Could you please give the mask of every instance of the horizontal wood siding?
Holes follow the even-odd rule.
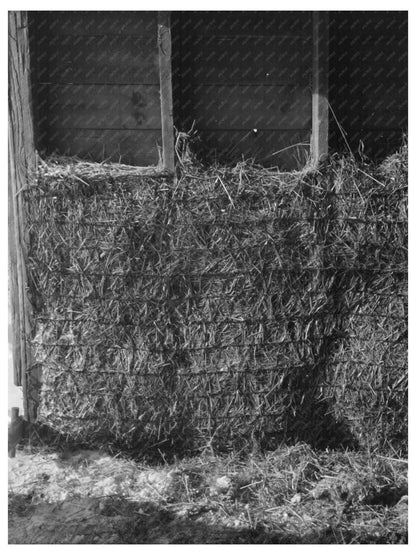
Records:
[[[307,87],[295,85],[277,86],[251,85],[197,85],[187,96],[188,108],[191,114],[197,117],[198,129],[254,129],[261,130],[298,129],[309,128],[311,124],[310,99],[310,91]]]
[[[157,19],[157,12],[151,11],[108,11],[104,12],[92,11],[60,11],[58,12],[49,12],[51,16],[49,26],[50,31],[53,34],[77,36],[82,35],[90,36],[98,34],[105,35],[112,35],[117,37],[124,36],[154,37],[155,29],[154,29]]]
[[[178,128],[187,132],[194,122],[207,151],[234,158],[248,157],[265,160],[271,165],[280,164],[286,167],[298,167],[299,147],[289,148],[299,142],[308,145],[311,128],[311,101],[312,37],[311,12],[181,12],[173,15],[172,27],[174,46],[173,68],[175,119]],[[304,159],[309,150],[308,146],[302,146]],[[284,153],[272,154],[285,148]]]
[[[115,162],[132,163],[142,166],[157,164],[159,160],[159,152],[157,147],[161,145],[160,130],[130,130],[100,129],[96,130],[84,129],[61,129],[49,128],[50,140],[57,152],[65,155],[76,156],[90,160],[110,160]]]
[[[140,130],[149,129],[155,130],[160,129],[160,102],[158,85],[102,85],[98,87],[93,85],[49,85],[49,125],[56,128],[87,129],[136,129]]]
[[[237,36],[263,36],[302,35],[306,37],[310,37],[311,12],[305,11],[220,11],[214,12],[206,11],[182,12],[183,17],[182,27],[187,33],[193,30],[196,35],[205,37],[218,36],[224,36],[228,37]]]
[[[225,37],[213,35],[202,41],[198,51],[198,57],[184,51],[183,62],[195,83],[218,84],[252,84],[275,85],[298,84],[308,85],[311,58],[308,38],[301,36],[286,35],[280,36],[237,36]],[[184,39],[184,47],[189,43],[189,39]],[[254,53],[256,57],[256,64],[252,63]]]
[[[109,160],[142,166],[157,164],[159,160],[158,144],[161,146],[161,120],[157,34],[157,12],[33,12],[31,17],[32,29],[32,53],[36,63],[34,74],[36,124],[39,150],[82,156],[96,161]]]
[[[407,12],[330,12],[329,100],[336,117],[346,133],[350,147],[356,151],[361,140],[364,145],[364,152],[371,157],[380,158],[389,154],[401,145],[403,133],[407,131],[408,109],[408,21]],[[347,148],[333,116],[330,120],[330,143],[333,149]]]
[[[44,76],[55,83],[98,84],[159,84],[158,54],[155,45],[155,36],[147,37],[124,36],[119,40],[108,35],[72,36],[52,35],[49,42],[49,76]]]

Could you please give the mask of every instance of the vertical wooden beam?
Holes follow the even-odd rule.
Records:
[[[8,453],[10,458],[14,458],[16,454],[16,447],[22,438],[24,431],[24,424],[22,420],[19,416],[19,407],[11,407],[11,421],[9,426],[8,435]]]
[[[8,16],[9,28],[8,54],[9,58],[9,108],[8,112],[9,166],[8,201],[9,215],[9,271],[12,318],[12,335],[14,367],[14,380],[16,385],[23,386],[23,397],[25,416],[30,418],[28,382],[27,377],[32,365],[32,358],[30,345],[32,309],[28,298],[27,278],[25,260],[25,254],[27,242],[27,233],[22,192],[33,179],[36,169],[36,159],[30,97],[29,58],[29,47],[27,17],[27,12],[11,11]]]
[[[312,79],[312,120],[311,151],[312,159],[314,166],[317,166],[320,160],[328,154],[328,12],[313,12],[312,20],[313,32],[313,56]]]
[[[161,111],[162,138],[163,156],[163,169],[173,174],[175,168],[174,151],[173,107],[172,92],[171,46],[170,12],[158,12],[158,37],[159,59],[160,87]]]

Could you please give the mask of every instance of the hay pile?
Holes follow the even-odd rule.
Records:
[[[248,457],[238,457],[233,453],[221,456],[206,453],[196,457],[184,457],[169,464],[146,465],[142,459],[136,463],[126,457],[113,457],[103,452],[88,450],[69,451],[59,455],[49,450],[18,449],[17,458],[9,459],[9,544],[105,543],[122,544],[243,544],[403,544],[408,542],[408,460],[361,452],[315,451],[305,444],[296,444],[273,451]]]
[[[25,190],[30,234],[29,264],[36,321],[34,344],[36,360],[44,366],[39,420],[75,440],[92,444],[111,444],[124,449],[185,449],[211,445],[218,448],[272,446],[282,440],[306,440],[316,446],[338,445],[405,448],[407,433],[407,152],[405,148],[378,168],[358,167],[348,159],[334,159],[318,172],[282,174],[243,164],[230,168],[187,168],[178,181],[135,175],[134,169],[52,160],[40,167],[37,184]]]

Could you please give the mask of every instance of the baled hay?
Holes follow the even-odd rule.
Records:
[[[26,191],[30,235],[29,264],[36,318],[35,355],[44,368],[40,420],[78,440],[144,449],[247,446],[272,446],[282,440],[306,440],[315,445],[389,446],[405,450],[407,430],[407,188],[403,151],[380,168],[359,167],[347,159],[333,159],[318,172],[281,174],[243,164],[230,168],[187,168],[178,182],[110,170],[97,164],[95,168],[54,164],[40,169],[37,184]]]

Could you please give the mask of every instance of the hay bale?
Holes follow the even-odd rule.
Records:
[[[188,168],[176,184],[107,165],[46,162],[40,170],[36,186],[25,191],[30,240],[29,268],[37,326],[33,342],[37,361],[43,364],[43,381],[39,419],[81,441],[113,443],[122,448],[179,447],[192,448],[209,444],[222,448],[239,443],[258,441],[265,446],[284,439],[305,439],[317,445],[392,445],[403,447],[406,435],[407,353],[407,188],[403,151],[379,168],[360,168],[347,159],[334,159],[318,172],[281,174],[242,163],[233,168]]]

